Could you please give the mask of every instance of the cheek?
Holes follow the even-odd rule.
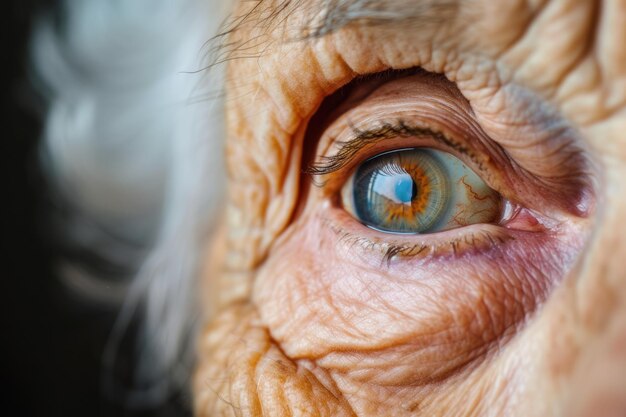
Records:
[[[318,379],[318,374],[313,366],[301,366],[285,356],[269,335],[266,329],[260,325],[257,312],[247,303],[234,303],[219,313],[201,337],[199,341],[198,366],[194,380],[194,415],[205,417],[240,415],[252,416],[273,415],[295,415],[289,410],[306,410],[308,415],[323,417],[342,417],[354,416],[346,400],[323,379]]]
[[[430,383],[445,378],[457,370],[488,355],[492,348],[500,347],[547,296],[550,288],[564,273],[563,268],[569,263],[560,254],[567,252],[558,240],[546,236],[540,237],[513,239],[490,251],[436,260],[401,258],[389,263],[382,262],[356,242],[347,242],[335,233],[319,215],[306,215],[296,222],[277,244],[257,276],[253,301],[259,312],[262,323],[267,326],[272,337],[290,358],[313,360],[325,369],[347,374],[356,379],[385,385]]]

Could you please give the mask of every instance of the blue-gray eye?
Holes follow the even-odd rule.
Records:
[[[478,223],[492,223],[500,219],[502,208],[501,197],[497,192],[487,186],[483,180],[460,160],[449,153],[429,148],[412,148],[383,153],[368,160],[359,166],[342,190],[343,207],[357,219],[366,225],[380,231],[398,233],[431,233]]]

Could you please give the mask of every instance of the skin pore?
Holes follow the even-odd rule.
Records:
[[[303,39],[303,29],[317,26],[316,16],[324,16],[324,2],[314,0],[298,2],[242,2],[234,13],[237,26],[229,35],[232,57],[228,68],[227,101],[229,199],[223,226],[210,245],[204,284],[215,308],[200,339],[194,390],[198,416],[613,416],[626,415],[626,274],[623,269],[626,243],[621,234],[626,211],[626,93],[626,2],[573,0],[517,1],[458,0],[441,7],[430,1],[379,0],[376,12],[400,11],[393,21],[356,18],[337,29]],[[341,205],[341,189],[358,165],[381,152],[410,147],[432,147],[460,158],[514,209],[494,224],[476,224],[425,235],[391,235],[363,226]],[[338,169],[323,169],[347,142],[362,132],[380,131],[381,126],[410,126],[376,138],[350,153]]]

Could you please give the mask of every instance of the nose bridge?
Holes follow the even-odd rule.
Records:
[[[602,203],[596,220],[597,224],[588,248],[588,253],[577,277],[575,288],[575,308],[570,314],[575,317],[576,328],[575,333],[579,351],[576,368],[570,383],[570,410],[566,415],[581,417],[601,415],[626,415],[626,386],[622,383],[626,370],[626,240],[623,235],[626,228],[626,161],[621,158],[610,158],[611,163],[607,165],[606,181]]]
[[[626,228],[626,157],[616,152],[608,153],[606,148],[595,147],[598,172],[595,209],[588,219],[581,219],[581,226],[591,231],[583,250],[572,254],[577,257],[571,269],[539,314],[540,318],[527,331],[528,340],[533,340],[533,348],[527,357],[531,362],[529,374],[532,381],[526,383],[532,395],[553,396],[554,402],[547,404],[543,414],[530,413],[525,415],[549,415],[575,417],[587,417],[605,415],[626,415],[623,401],[626,397],[626,387],[623,383],[626,367],[626,242],[623,235]],[[594,139],[602,141],[608,146],[610,139],[606,131],[598,130],[595,135],[586,135],[590,142]]]
[[[590,221],[595,223],[587,251],[576,286],[579,313],[585,320],[590,328],[600,330],[614,317],[613,310],[626,302],[626,240],[624,236],[626,229],[626,156],[618,153],[607,154],[601,157],[602,172],[598,192],[598,200],[594,215]],[[621,137],[615,139],[621,141]]]

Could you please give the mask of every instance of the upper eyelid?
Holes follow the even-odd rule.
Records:
[[[407,147],[403,140],[422,139],[428,140],[428,145],[457,154],[461,160],[472,165],[486,183],[505,197],[520,204],[550,211],[556,215],[572,215],[578,217],[587,217],[594,211],[596,194],[593,180],[598,170],[590,158],[591,153],[584,145],[578,132],[554,109],[542,105],[541,99],[531,94],[514,94],[517,90],[505,90],[507,104],[502,117],[492,119],[480,104],[456,100],[464,97],[460,91],[452,103],[460,106],[445,106],[436,111],[436,106],[422,111],[423,98],[428,100],[429,96],[418,91],[406,97],[405,106],[388,109],[378,99],[368,99],[359,104],[356,112],[341,111],[334,121],[320,132],[324,150],[303,166],[302,173],[310,175],[313,183],[330,195],[341,182],[340,175],[331,175],[364,160],[361,155],[370,156],[378,142],[385,146],[384,139],[395,139],[394,146]],[[406,92],[412,85],[421,85],[423,73],[395,78],[391,82],[407,82]],[[384,118],[375,120],[371,117],[380,108]],[[352,117],[357,117],[356,127],[349,122]]]
[[[352,138],[346,141],[336,141],[340,146],[338,151],[334,155],[328,156],[322,156],[319,161],[311,164],[304,170],[305,173],[316,176],[323,176],[340,170],[350,163],[357,153],[369,145],[377,142],[381,140],[402,137],[428,138],[440,143],[462,154],[474,159],[468,147],[456,141],[442,133],[431,128],[416,126],[409,124],[403,120],[399,119],[391,122],[384,122],[377,127],[371,128],[361,129],[353,125],[350,126],[352,133]]]

